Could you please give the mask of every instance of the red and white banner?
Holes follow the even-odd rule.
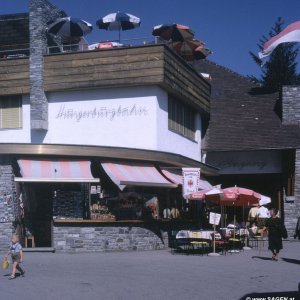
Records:
[[[184,197],[188,197],[189,194],[197,192],[199,190],[200,180],[200,168],[182,168],[183,181],[182,188],[182,192]]]
[[[265,43],[262,51],[258,53],[259,58],[262,59],[270,55],[272,52],[279,44],[289,42],[300,42],[300,21],[298,21],[293,23],[288,26],[281,32],[277,35],[273,37]]]

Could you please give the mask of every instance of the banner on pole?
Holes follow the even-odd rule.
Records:
[[[182,168],[183,181],[182,186],[182,191],[183,197],[187,197],[189,194],[197,192],[199,190],[200,178],[200,168]]]

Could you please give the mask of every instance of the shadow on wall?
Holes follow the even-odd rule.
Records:
[[[47,131],[43,130],[31,130],[31,143],[36,144],[42,144],[44,140],[47,133]]]

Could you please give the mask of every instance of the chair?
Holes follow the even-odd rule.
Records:
[[[192,252],[195,253],[200,252],[201,256],[202,255],[206,252],[207,254],[211,248],[211,246],[210,241],[206,240],[201,240],[197,239],[199,240],[192,240],[190,243]]]
[[[264,233],[262,229],[259,229],[256,234],[255,234],[248,240],[252,242],[252,244],[253,248],[257,248],[259,249],[259,253],[261,252],[262,248],[264,248],[265,243],[267,240],[267,239],[264,235]]]
[[[25,248],[28,248],[28,243],[30,240],[31,244],[31,248],[35,248],[35,240],[33,235],[29,235],[31,236],[25,236]]]
[[[226,253],[228,249],[228,241],[224,238],[222,238],[222,234],[218,233],[216,234],[212,233],[211,236],[212,240],[212,244],[215,236],[215,248],[216,252],[221,252],[221,253],[226,255]]]
[[[231,253],[239,253],[242,249],[243,251],[243,241],[239,238],[235,237],[234,239],[233,237],[228,239],[228,252]]]

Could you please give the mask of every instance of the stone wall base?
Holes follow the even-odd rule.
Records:
[[[128,227],[124,226],[120,227],[79,227],[53,226],[53,245],[56,252],[69,252],[73,253],[80,252],[94,252],[117,251],[129,251],[152,250],[164,249],[168,248],[168,236],[167,232],[160,231],[156,232],[142,227]]]
[[[11,222],[7,223],[0,223],[0,250],[1,252],[8,251],[10,242],[11,236],[14,231],[14,230],[13,226]]]
[[[284,213],[285,219],[284,217],[285,223],[285,224],[288,234],[288,239],[294,239],[295,228],[296,228],[298,218],[300,215],[300,208],[298,202],[294,201],[296,202],[289,203],[285,203],[284,206]]]

